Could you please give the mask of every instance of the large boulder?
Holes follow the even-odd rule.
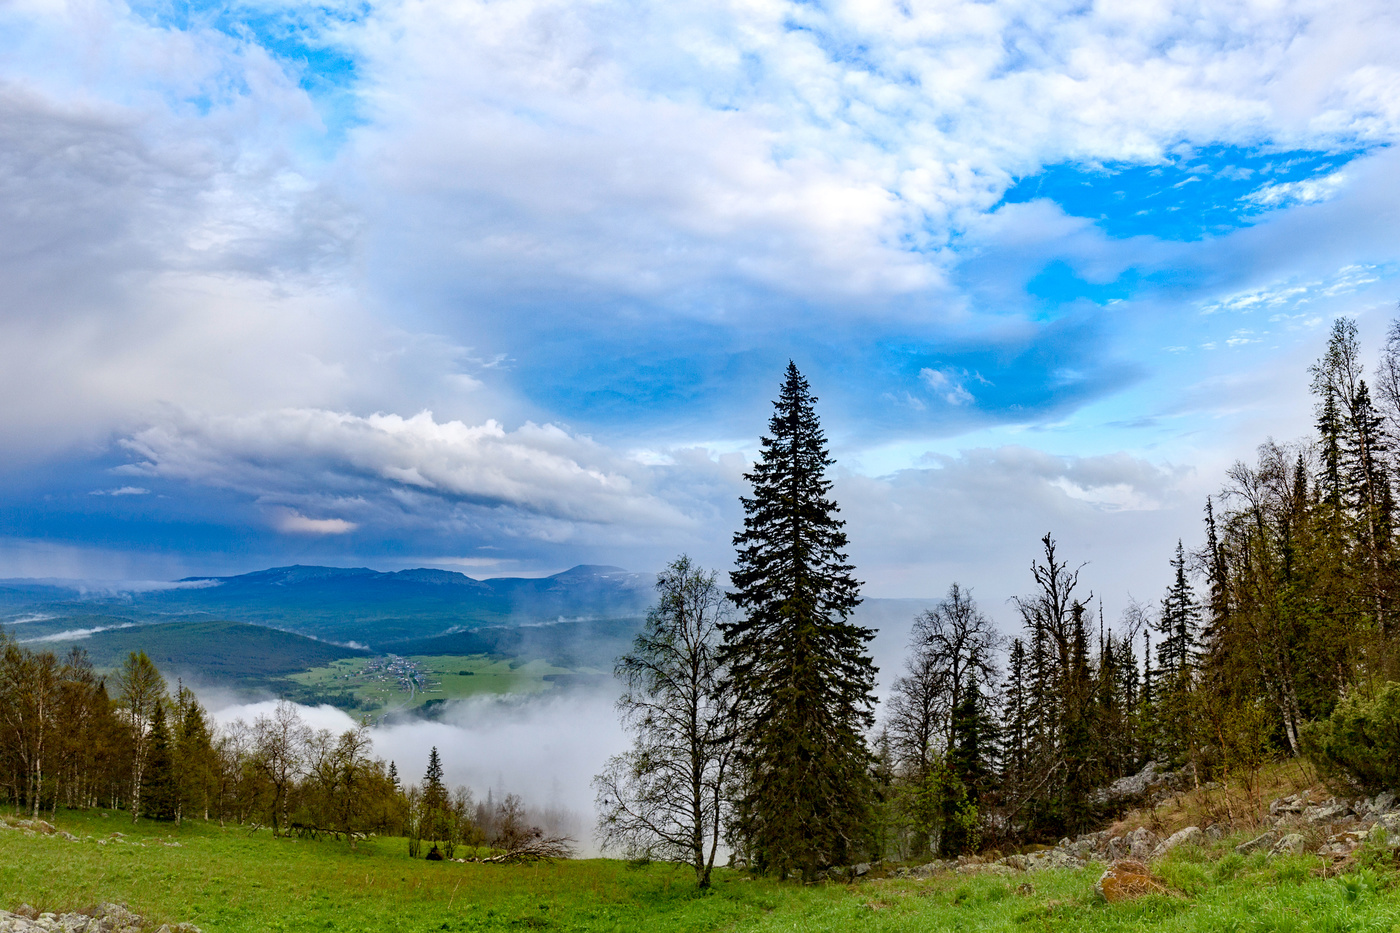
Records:
[[[1208,841],[1206,835],[1198,826],[1190,826],[1174,833],[1155,847],[1152,853],[1152,858],[1158,858],[1178,847],[1184,845],[1202,846]]]
[[[1095,893],[1110,904],[1133,899],[1149,894],[1165,894],[1168,890],[1164,882],[1153,875],[1146,864],[1138,860],[1126,859],[1113,862],[1096,883]]]
[[[1297,833],[1290,833],[1281,837],[1271,850],[1271,854],[1277,855],[1288,854],[1297,854],[1303,852],[1306,847],[1306,841],[1304,835]]]
[[[1151,858],[1159,840],[1153,832],[1144,826],[1133,831],[1128,837],[1130,860],[1145,861]]]
[[[1170,783],[1171,775],[1165,769],[1165,765],[1158,762],[1149,762],[1137,774],[1121,778],[1102,788],[1095,791],[1092,796],[1093,802],[1100,805],[1118,805],[1146,798],[1150,791]]]
[[[1235,847],[1236,852],[1243,855],[1271,848],[1279,838],[1279,833],[1274,830],[1270,830],[1256,837]]]

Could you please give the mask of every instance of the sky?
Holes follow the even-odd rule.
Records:
[[[678,553],[726,569],[745,483],[788,359],[808,377],[836,464],[831,475],[868,596],[933,597],[958,580],[1000,619],[1048,531],[1113,614],[1131,597],[1152,602],[1165,590],[1176,540],[1198,543],[1203,502],[1262,440],[1304,437],[1312,417],[1306,374],[1336,316],[1356,317],[1368,353],[1377,350],[1400,297],[1400,7],[1379,0],[1218,2],[619,0],[354,0],[316,4],[5,0],[0,18],[0,576],[159,581],[294,563],[455,569],[480,577],[554,572],[584,562],[655,571]]]

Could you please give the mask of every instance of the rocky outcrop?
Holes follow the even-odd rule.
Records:
[[[1149,762],[1137,774],[1121,778],[1094,792],[1091,798],[1093,803],[1101,807],[1120,808],[1130,804],[1152,803],[1173,791],[1182,779],[1181,773],[1168,771],[1163,763]]]
[[[1274,800],[1268,809],[1275,825],[1234,847],[1239,854],[1265,853],[1269,857],[1307,853],[1338,861],[1351,857],[1361,845],[1384,846],[1400,852],[1400,802],[1394,794],[1386,793],[1355,801],[1333,798],[1314,802],[1304,793]],[[1061,840],[1055,847],[991,860],[974,856],[895,870],[896,877],[922,878],[945,872],[1002,874],[1059,869],[1081,869],[1091,862],[1146,865],[1182,846],[1208,846],[1225,838],[1232,830],[1227,824],[1211,824],[1204,827],[1188,826],[1162,840],[1145,826],[1118,835],[1106,830]],[[1127,792],[1149,786],[1162,775],[1153,764],[1135,777]]]
[[[1370,797],[1356,799],[1330,798],[1314,801],[1304,792],[1274,800],[1268,809],[1274,823],[1273,833],[1278,839],[1276,844],[1271,843],[1270,853],[1275,855],[1308,852],[1335,862],[1346,860],[1363,845],[1400,848],[1400,802],[1393,793],[1386,792]]]
[[[42,913],[27,905],[22,905],[13,913],[0,910],[0,933],[141,933],[149,928],[142,917],[117,904],[102,904],[92,912]],[[191,924],[183,923],[174,926],[162,925],[154,933],[200,933],[199,928]]]

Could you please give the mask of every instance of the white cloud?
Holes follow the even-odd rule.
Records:
[[[908,469],[880,478],[848,474],[839,477],[835,491],[851,538],[851,556],[867,583],[866,592],[881,596],[935,596],[955,580],[976,587],[985,608],[1002,619],[1001,603],[1029,586],[1028,568],[1041,536],[1050,531],[1064,544],[1067,558],[1094,562],[1085,582],[1110,599],[1110,608],[1137,587],[1165,585],[1166,564],[1178,535],[1191,540],[1197,531],[1196,488],[1190,472],[1124,453],[1095,456],[1059,456],[1019,445],[928,455],[926,468]]]
[[[1326,200],[1334,196],[1347,182],[1348,178],[1345,172],[1336,172],[1320,178],[1297,181],[1268,184],[1247,195],[1245,199],[1265,208],[1275,208],[1295,204],[1305,204]]]
[[[322,519],[310,518],[292,510],[281,512],[276,521],[276,526],[281,532],[293,534],[334,535],[346,534],[355,530],[360,526],[356,523],[337,518]]]
[[[20,640],[24,644],[58,642],[81,640],[87,638],[94,634],[112,630],[130,628],[135,627],[136,623],[124,623],[113,625],[65,630],[27,639]]]
[[[966,388],[962,380],[968,377],[966,373],[959,375],[949,370],[937,370],[925,367],[920,370],[919,377],[932,391],[950,405],[959,406],[970,404],[975,401],[974,397]]]
[[[494,420],[472,426],[459,421],[437,421],[429,411],[407,418],[392,414],[361,416],[318,409],[290,409],[245,416],[175,417],[139,432],[122,443],[137,458],[124,472],[238,490],[280,510],[276,523],[283,531],[338,535],[353,530],[360,521],[387,521],[391,515],[418,512],[420,518],[441,514],[436,502],[464,503],[488,509],[503,507],[522,513],[522,520],[676,526],[689,525],[689,517],[648,490],[647,468],[584,437],[569,434],[558,426],[528,423],[510,432]]]

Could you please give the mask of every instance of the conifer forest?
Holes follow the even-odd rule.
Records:
[[[1373,355],[1360,345],[1354,321],[1338,319],[1308,376],[1315,407],[1312,435],[1288,440],[1266,439],[1231,467],[1201,507],[1197,540],[1139,544],[1160,551],[1166,587],[1159,598],[1106,619],[1093,570],[1046,531],[1027,540],[1022,594],[993,615],[957,580],[935,582],[943,598],[916,618],[901,669],[877,671],[868,651],[873,632],[852,620],[861,596],[830,474],[833,464],[807,379],[789,363],[749,483],[731,572],[721,575],[679,555],[657,578],[655,602],[630,650],[617,660],[618,713],[632,745],[595,777],[598,843],[617,856],[681,863],[706,888],[718,862],[781,878],[815,879],[824,868],[877,858],[924,860],[1056,840],[1091,830],[1113,815],[1100,789],[1153,763],[1184,771],[1196,785],[1230,781],[1257,795],[1257,775],[1272,761],[1302,757],[1335,784],[1369,794],[1400,785],[1400,561],[1395,496],[1400,473],[1400,321]],[[413,857],[524,860],[568,856],[579,843],[515,795],[477,800],[469,788],[447,788],[437,748],[424,763],[386,762],[375,754],[366,725],[337,734],[308,727],[288,702],[254,721],[217,726],[190,688],[169,684],[146,655],[134,652],[116,673],[100,675],[79,648],[61,657],[8,638],[0,646],[0,799],[34,817],[59,808],[121,808],[134,820],[228,822],[280,835],[400,836]],[[888,684],[888,699],[876,704],[877,678]]]

